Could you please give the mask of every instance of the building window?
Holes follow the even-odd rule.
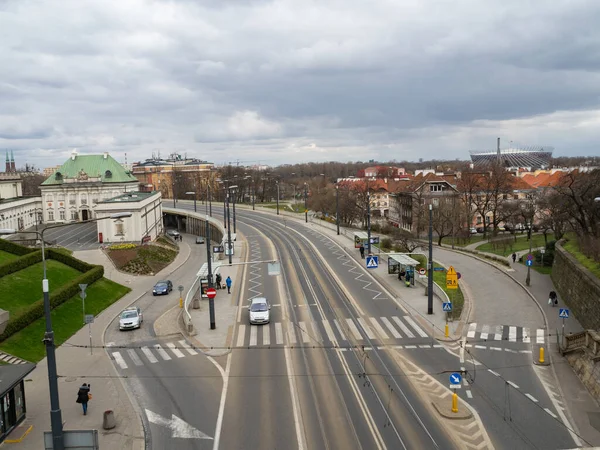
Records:
[[[81,204],[83,205],[87,205],[87,196],[85,195],[81,195]]]
[[[75,206],[76,204],[76,198],[72,195],[70,195],[69,198],[69,203],[71,206]]]
[[[78,215],[77,211],[71,211],[71,220],[78,220]]]
[[[443,186],[439,184],[434,184],[430,185],[430,191],[432,192],[436,192],[443,191]]]
[[[64,221],[65,219],[66,221],[66,215],[64,210],[60,210],[59,212],[59,216],[60,220]]]
[[[99,203],[98,202],[98,198],[96,197],[95,197],[92,199],[92,203],[95,204]]]
[[[439,199],[437,198],[433,198],[432,201],[433,206],[437,207],[439,204]]]
[[[65,195],[63,193],[59,193],[61,194],[58,194],[58,201],[60,202],[64,202],[65,200]]]
[[[482,219],[481,216],[478,215],[476,218],[476,222],[478,226],[479,225],[482,223]]]
[[[49,210],[48,213],[48,220],[50,221],[54,221],[54,212],[53,210]]]
[[[115,224],[115,235],[118,236],[123,236],[124,234],[124,225],[122,221],[117,221]]]

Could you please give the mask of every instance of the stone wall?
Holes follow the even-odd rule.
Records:
[[[581,324],[584,329],[600,330],[600,280],[584,267],[557,242],[556,245],[555,258],[552,270],[552,279],[563,302],[568,305],[574,315]]]

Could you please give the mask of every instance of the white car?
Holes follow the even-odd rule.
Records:
[[[265,297],[257,297],[252,299],[249,308],[249,318],[250,324],[266,324],[270,322],[270,312],[271,306]]]
[[[121,312],[119,320],[119,328],[122,332],[124,330],[140,328],[143,321],[143,316],[139,307],[130,307]]]

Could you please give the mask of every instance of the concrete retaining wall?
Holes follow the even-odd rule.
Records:
[[[600,330],[600,281],[588,270],[584,267],[557,242],[556,245],[555,258],[552,270],[552,279],[563,302],[569,306],[573,313],[584,329]]]

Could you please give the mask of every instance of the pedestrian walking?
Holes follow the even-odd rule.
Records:
[[[230,290],[232,285],[232,281],[229,275],[226,280],[226,284],[228,292],[229,295],[231,292]]]
[[[217,273],[216,276],[216,289],[221,289],[222,287],[221,283],[222,281],[222,277],[220,273]]]
[[[550,291],[549,296],[548,304],[552,306],[553,307],[557,305],[558,305],[558,297],[556,292],[554,291]]]
[[[411,274],[408,272],[406,272],[405,277],[405,283],[406,287],[410,287],[411,281]]]
[[[513,264],[514,263],[516,262],[517,255],[518,254],[514,253],[512,255]]]
[[[361,242],[359,249],[362,260],[363,259],[365,258],[365,249],[363,244]]]
[[[82,404],[83,411],[83,415],[87,415],[88,401],[91,400],[92,395],[90,392],[91,388],[91,384],[84,383],[79,389],[76,402]]]

